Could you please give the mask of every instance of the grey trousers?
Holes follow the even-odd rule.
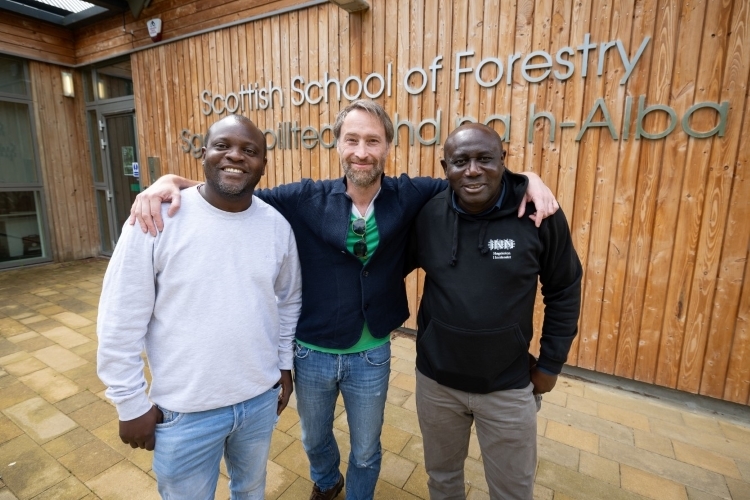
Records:
[[[520,389],[493,392],[489,394],[474,394],[448,388],[416,371],[416,400],[419,422],[424,444],[425,466],[429,477],[428,486],[431,500],[465,499],[464,464],[467,456],[472,422],[476,422],[476,429],[491,500],[519,499],[532,500],[536,458],[537,403],[532,393],[533,385]]]

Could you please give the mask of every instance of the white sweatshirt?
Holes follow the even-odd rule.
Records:
[[[174,217],[166,217],[166,205],[161,206],[166,227],[155,238],[126,222],[105,275],[98,316],[98,375],[108,388],[106,394],[116,404],[120,420],[131,420],[146,413],[153,402],[166,409],[178,412],[197,412],[236,404],[261,394],[278,382],[281,370],[291,370],[293,361],[293,340],[301,304],[301,278],[296,244],[290,225],[277,211],[255,196],[250,208],[240,213],[223,212],[205,201],[195,187],[182,191],[182,207]],[[145,348],[152,377],[151,391],[148,397],[141,354]]]

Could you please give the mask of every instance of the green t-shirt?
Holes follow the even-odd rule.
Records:
[[[389,336],[380,339],[373,337],[369,330],[367,323],[365,322],[361,336],[358,342],[348,349],[334,349],[321,347],[297,340],[299,344],[314,350],[331,354],[348,354],[360,352],[374,348],[384,344],[390,340]],[[376,249],[379,243],[379,234],[375,217],[373,212],[366,219],[366,226],[364,238],[367,248],[367,252],[365,256],[360,258],[364,267]],[[352,222],[358,218],[353,213],[350,218],[349,230],[347,236],[346,244],[347,250],[354,255],[354,244],[359,241],[363,238],[356,235],[352,229]]]

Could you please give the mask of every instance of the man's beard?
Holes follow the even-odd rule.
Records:
[[[368,170],[356,170],[351,167],[350,163],[342,159],[341,164],[348,181],[358,187],[366,188],[371,186],[383,175],[386,159],[382,158]]]
[[[253,191],[252,187],[247,183],[243,185],[232,184],[228,184],[223,182],[219,182],[214,185],[214,189],[220,193],[228,198],[241,198],[245,193]]]
[[[248,193],[252,193],[258,182],[253,183],[253,178],[248,178],[246,182],[242,183],[229,183],[222,180],[221,177],[220,170],[216,168],[210,170],[204,167],[204,174],[206,178],[206,182],[211,188],[215,192],[228,199],[242,198]]]

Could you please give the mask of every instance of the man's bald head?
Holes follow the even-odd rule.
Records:
[[[208,146],[213,129],[219,125],[229,120],[232,120],[240,124],[245,125],[249,132],[257,140],[261,143],[265,144],[265,137],[258,127],[248,117],[241,115],[229,115],[213,123],[209,128],[204,137],[203,144]],[[266,154],[264,149],[263,155],[265,159]]]
[[[461,208],[468,213],[475,214],[484,212],[491,208],[499,198],[501,191],[503,174],[505,170],[504,159],[506,154],[499,135],[493,128],[477,123],[466,123],[457,128],[449,134],[444,147],[444,157],[441,162],[448,180]]]
[[[476,130],[485,134],[497,143],[498,146],[503,153],[503,159],[505,156],[505,151],[503,146],[502,139],[498,132],[493,128],[483,124],[479,123],[466,122],[455,129],[448,135],[443,149],[446,156],[448,155],[447,150],[455,147],[456,137],[458,135],[463,131],[470,130]]]

